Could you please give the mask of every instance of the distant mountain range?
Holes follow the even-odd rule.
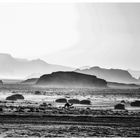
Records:
[[[44,61],[39,59],[33,60],[29,61],[31,60],[21,59],[15,58],[8,54],[0,54],[0,78],[3,79],[8,78],[13,79],[11,78],[17,79],[17,78],[21,79],[26,78],[33,75],[38,74],[38,76],[45,74],[48,74],[57,71],[71,71],[75,69],[69,67],[58,65],[49,64]]]
[[[53,72],[55,73],[43,75],[39,78],[33,78],[22,81],[21,80],[21,84],[32,85],[40,86],[51,87],[63,87],[76,88],[74,87],[83,88],[97,88],[101,87],[118,88],[124,88],[122,89],[129,88],[140,88],[140,85],[134,84],[128,84],[113,82],[108,82],[102,79],[100,79],[96,77],[91,75],[87,75],[74,72]]]
[[[117,69],[108,69],[97,67],[89,67],[91,68],[83,69],[76,69],[75,71],[80,73],[94,75],[98,77],[99,78],[105,79],[106,81],[110,82],[125,83],[139,83],[139,80],[133,77],[132,76],[127,70]]]
[[[93,67],[85,66],[78,69],[73,68],[59,65],[49,64],[46,62],[40,59],[31,60],[15,58],[10,55],[11,54],[6,54],[0,53],[0,79],[27,79],[38,78],[43,75],[46,74],[51,74],[52,72],[63,71],[74,71],[80,73],[91,75],[95,75],[98,79],[99,78],[103,79],[109,82],[114,82],[121,83],[132,84],[130,83],[140,84],[140,77],[138,80],[139,74],[140,76],[140,71],[127,70],[117,69],[107,69],[99,67]],[[31,79],[30,82],[32,82]]]
[[[79,73],[75,72],[54,72],[51,74],[42,75],[40,78],[33,78],[22,81],[21,84],[34,85],[38,86],[53,87],[60,87],[67,88],[65,87],[74,88],[96,88],[101,87],[117,88],[121,89],[120,88],[139,88],[140,86],[140,85],[132,84],[128,84],[112,82],[108,82],[102,79],[98,78],[95,76],[84,74]]]

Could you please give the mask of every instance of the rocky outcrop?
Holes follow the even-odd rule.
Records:
[[[82,88],[87,87],[107,87],[107,82],[105,80],[101,79],[100,79],[95,76],[88,75],[75,72],[54,72],[54,73],[46,75],[41,76],[37,81],[36,85],[42,85],[52,87],[71,87],[75,88],[78,87]]]
[[[69,99],[68,102],[72,104],[80,104],[80,101],[77,99]]]
[[[23,100],[24,99],[23,95],[19,94],[16,94],[9,96],[5,99],[8,100],[20,100],[18,99]]]
[[[138,100],[135,101],[130,103],[130,105],[136,107],[140,107],[140,101]]]
[[[67,101],[67,99],[63,98],[58,98],[60,99],[56,99],[55,102],[62,103],[66,103]]]
[[[116,104],[114,107],[114,109],[124,110],[125,109],[125,105],[123,104]]]
[[[91,103],[91,101],[89,100],[82,100],[81,99],[80,104],[90,105]]]
[[[37,95],[41,95],[41,91],[35,91],[34,94]]]

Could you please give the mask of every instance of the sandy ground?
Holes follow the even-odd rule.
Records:
[[[106,117],[104,116],[100,117],[80,116],[78,118],[75,116],[66,116],[64,117],[63,115],[59,116],[37,116],[29,116],[25,117],[21,116],[10,116],[6,115],[8,116],[1,116],[0,119],[0,137],[140,137],[140,117]]]
[[[17,118],[16,124],[13,120],[13,123],[9,118],[9,122],[5,121],[2,119],[0,119],[0,137],[140,137],[140,121],[138,120],[135,121],[135,118],[131,120],[129,119],[124,123],[127,124],[127,122],[132,122],[128,125],[123,125],[118,123],[119,121],[114,123],[116,124],[114,125],[110,124],[106,125],[104,125],[104,123],[99,123],[97,120],[97,123],[93,125],[87,125],[86,123],[81,125],[80,121],[76,123],[60,123],[53,123],[49,124],[45,123],[36,123],[36,121],[33,122],[35,123],[24,123],[27,122],[21,119],[21,122],[19,123]],[[6,97],[13,94],[18,93],[24,95],[26,101],[49,102],[50,100],[53,104],[55,100],[55,99],[63,97],[68,99],[72,98],[85,99],[90,99],[92,103],[89,107],[94,109],[98,108],[99,109],[106,109],[113,108],[115,104],[121,102],[121,100],[125,100],[126,102],[126,109],[135,111],[134,112],[134,113],[128,115],[134,116],[133,115],[136,111],[140,112],[140,108],[134,108],[130,107],[130,102],[135,100],[139,100],[140,98],[140,89],[44,89],[36,87],[31,87],[24,85],[4,85],[0,87],[0,100],[5,100]],[[34,92],[37,90],[41,91],[41,95],[34,95]],[[95,115],[96,114],[100,114],[102,112],[100,111],[96,111]],[[138,117],[140,113],[137,113],[137,117]],[[19,102],[18,105],[22,104],[24,104]],[[112,120],[108,120],[109,123]],[[103,120],[101,118],[100,122]],[[104,112],[101,114],[104,115]],[[116,114],[118,114],[117,111]],[[32,118],[29,119],[32,120]]]
[[[38,125],[16,124],[7,124],[1,125],[0,123],[0,137],[139,137],[140,135],[140,127],[123,127],[105,126],[86,126],[80,125]]]

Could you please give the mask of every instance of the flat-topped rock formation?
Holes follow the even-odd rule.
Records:
[[[88,75],[75,72],[54,72],[51,74],[49,74],[41,76],[37,81],[36,84],[39,85],[47,86],[52,87],[81,87],[79,88],[85,87],[83,88],[88,87],[107,87],[107,82],[105,80],[97,78],[96,76]]]
[[[24,99],[23,95],[19,94],[16,94],[9,96],[5,99],[8,100],[23,100]]]

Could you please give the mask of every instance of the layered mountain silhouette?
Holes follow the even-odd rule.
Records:
[[[0,79],[27,79],[29,78],[32,83],[31,78],[38,78],[43,75],[45,74],[49,74],[53,72],[62,71],[73,71],[84,74],[93,75],[97,76],[97,77],[105,80],[109,82],[125,83],[128,84],[134,83],[138,84],[140,83],[140,79],[139,79],[133,78],[135,77],[131,76],[135,74],[137,78],[139,77],[139,71],[126,70],[118,69],[108,69],[97,67],[88,67],[90,66],[83,67],[79,69],[76,69],[64,66],[59,65],[49,64],[44,61],[40,59],[31,60],[15,58],[8,54],[6,54],[0,53]],[[28,80],[27,82],[29,82]]]
[[[107,82],[105,80],[97,78],[96,76],[88,75],[75,72],[65,72],[59,71],[61,72],[54,72],[51,74],[44,75],[39,78],[36,83],[37,85],[41,85],[51,87],[82,87],[80,88],[87,87],[107,87]]]
[[[8,54],[0,54],[0,78],[25,78],[36,73],[39,73],[40,75],[40,76],[44,74],[48,74],[57,71],[69,71],[73,70],[73,68],[57,65],[49,64],[44,61],[40,59],[32,60],[21,59],[15,58]]]
[[[94,75],[98,77],[99,78],[105,79],[105,80],[110,82],[125,83],[138,83],[139,81],[133,77],[132,76],[128,71],[119,69],[108,69],[97,67],[90,67],[92,68],[84,69],[77,69],[74,71],[85,74]]]

